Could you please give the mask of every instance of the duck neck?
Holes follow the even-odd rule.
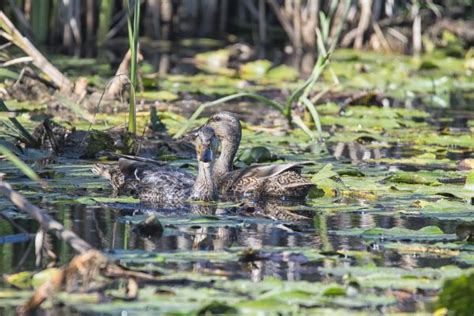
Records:
[[[212,164],[199,161],[198,164],[198,172],[192,191],[191,195],[191,199],[196,200],[207,201],[216,200],[218,196],[217,195],[217,191],[216,186],[212,178]]]
[[[237,136],[232,137],[228,137],[221,140],[221,153],[219,157],[216,161],[213,170],[214,179],[219,186],[226,177],[233,169],[233,162],[237,152],[240,143],[241,137],[240,130]]]

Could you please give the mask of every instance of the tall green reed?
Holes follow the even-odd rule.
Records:
[[[102,48],[105,44],[107,36],[107,33],[109,29],[111,22],[112,14],[114,7],[114,1],[110,0],[102,0],[100,6],[99,17],[99,21],[97,41],[97,46]]]
[[[46,41],[48,36],[50,8],[50,1],[32,1],[31,6],[31,29],[34,35],[35,40],[37,43],[44,44]]]
[[[129,48],[131,53],[130,68],[130,79],[131,81],[130,88],[128,130],[131,133],[136,134],[136,99],[137,77],[138,55],[139,55],[138,48],[139,31],[140,11],[140,0],[125,0],[127,5],[128,13],[128,30]],[[132,3],[133,5],[133,11],[130,5]]]

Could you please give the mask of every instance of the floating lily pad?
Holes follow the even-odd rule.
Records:
[[[395,227],[389,229],[379,228],[375,228],[366,230],[357,228],[348,230],[333,231],[334,234],[342,236],[359,236],[365,239],[401,240],[417,241],[421,240],[428,241],[450,241],[459,239],[455,234],[445,234],[438,226],[427,226],[417,230],[410,230],[405,228]]]
[[[258,61],[249,62],[240,66],[240,74],[242,78],[249,80],[255,80],[263,78],[271,66],[272,64],[270,61],[266,60],[256,60]]]
[[[159,91],[147,91],[143,92],[140,96],[144,98],[145,100],[156,101],[156,100],[161,101],[168,101],[168,102],[177,100],[179,97],[178,95],[169,91],[163,90]]]

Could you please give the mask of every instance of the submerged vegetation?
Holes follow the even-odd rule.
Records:
[[[474,58],[471,29],[472,5],[469,1],[225,1],[70,1],[9,1],[0,15],[0,99],[0,274],[0,314],[28,313],[36,310],[64,314],[243,314],[351,314],[432,313],[439,315],[472,315],[474,260]],[[119,187],[125,180],[134,184],[146,171],[166,169],[194,179],[198,163],[207,163],[208,172],[217,157],[201,143],[191,144],[197,129],[217,112],[230,111],[242,122],[242,140],[233,164],[239,170],[264,164],[294,164],[302,167],[302,177],[312,188],[306,199],[264,198],[259,194],[231,197],[221,194],[219,199],[200,198],[172,203],[147,203],[142,186],[134,194]],[[117,159],[133,159],[128,168],[119,169]],[[165,188],[185,186],[182,176]],[[214,181],[217,175],[205,176],[199,180]],[[276,182],[271,176],[262,182]],[[93,169],[106,178],[96,177]]]

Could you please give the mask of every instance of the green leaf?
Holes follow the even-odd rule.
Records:
[[[163,90],[159,91],[147,91],[143,92],[141,96],[146,100],[154,101],[158,100],[159,101],[165,101],[169,102],[177,100],[179,96],[169,91]]]
[[[237,159],[248,165],[255,163],[267,162],[273,160],[272,154],[269,149],[263,146],[256,146],[258,147],[253,147],[249,149],[245,149],[240,155]]]
[[[338,296],[344,296],[346,295],[346,291],[345,289],[341,287],[336,286],[327,289],[323,292],[323,296],[331,296],[329,297]]]
[[[240,66],[240,73],[242,78],[248,80],[257,80],[263,78],[267,72],[270,68],[272,64],[270,61],[266,60],[255,60],[257,61],[249,62]]]
[[[394,183],[414,184],[418,184],[436,186],[441,185],[441,183],[437,181],[435,181],[429,180],[422,176],[414,173],[409,172],[411,173],[406,172],[408,173],[399,173],[393,174],[386,178],[386,181]]]
[[[27,165],[19,158],[9,150],[5,147],[2,145],[0,145],[0,153],[21,171],[21,172],[32,180],[36,181],[44,185],[45,185],[45,182],[38,176],[36,172]]]
[[[464,189],[470,191],[474,191],[474,170],[467,175],[466,180],[464,187]]]
[[[49,268],[44,270],[43,270],[35,274],[34,275],[32,279],[32,286],[36,289],[45,283],[53,279],[58,277],[62,273],[62,269],[58,268]]]
[[[469,275],[463,275],[451,280],[447,280],[444,284],[437,303],[438,307],[443,307],[448,309],[448,311],[454,315],[465,316],[471,316],[474,310],[474,273]]]
[[[32,282],[33,272],[26,271],[22,271],[24,272],[21,272],[9,275],[4,275],[4,279],[7,283],[12,285],[20,289],[26,289],[31,288],[32,284]]]
[[[359,236],[365,239],[399,240],[422,241],[420,240],[431,241],[435,241],[456,240],[459,238],[454,234],[445,234],[438,226],[427,226],[417,230],[412,230],[400,227],[395,227],[388,229],[378,227],[366,230],[358,228],[348,229],[346,230],[332,231],[332,233],[342,236]]]

